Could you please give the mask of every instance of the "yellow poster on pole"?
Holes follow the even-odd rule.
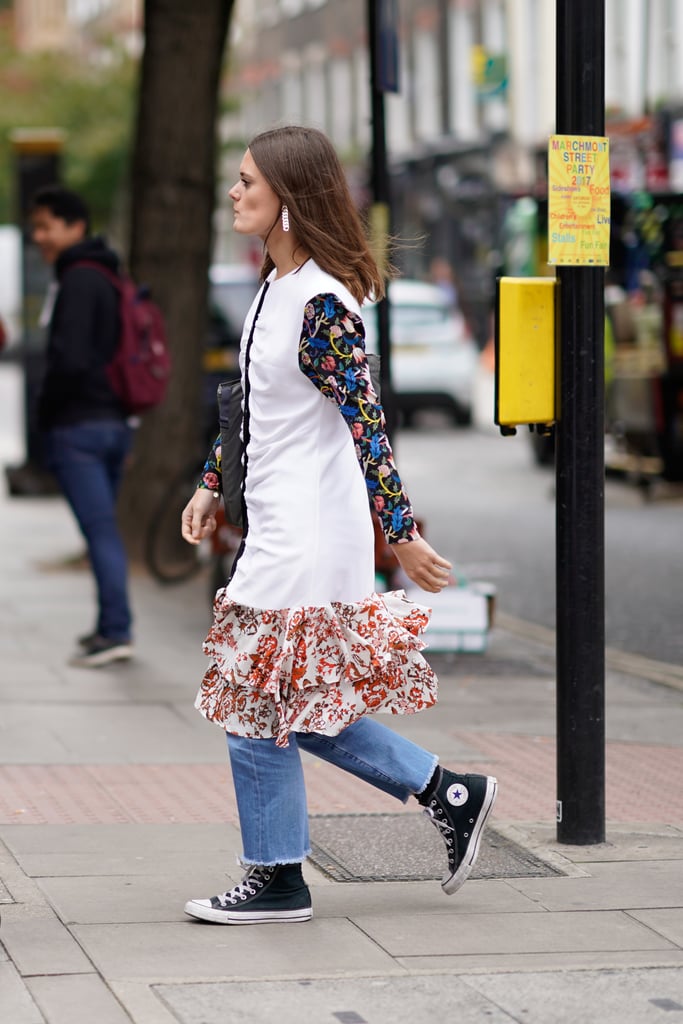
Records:
[[[605,266],[609,264],[611,208],[610,201],[609,140],[605,137],[591,136],[555,135],[550,138],[548,156],[549,201],[548,206],[548,263],[554,265],[582,265]]]

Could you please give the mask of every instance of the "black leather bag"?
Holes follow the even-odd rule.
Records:
[[[239,528],[244,528],[244,501],[243,497],[245,473],[245,449],[244,438],[248,436],[248,403],[246,407],[246,416],[243,409],[243,391],[241,377],[219,384],[217,393],[221,446],[221,477],[226,521]],[[256,325],[269,285],[267,280],[263,285],[249,334],[245,351],[245,376],[248,389],[248,374],[251,348]]]
[[[242,494],[244,481],[243,444],[241,433],[243,413],[242,408],[243,392],[241,378],[219,384],[217,397],[218,401],[221,444],[221,478],[226,520],[231,524],[240,528],[243,524]]]

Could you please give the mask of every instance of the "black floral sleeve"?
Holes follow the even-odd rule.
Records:
[[[198,486],[201,489],[208,489],[214,491],[220,490],[222,477],[221,470],[221,439],[219,435],[213,445],[207,457]]]
[[[400,479],[386,433],[384,414],[372,384],[364,346],[364,329],[361,319],[346,308],[338,297],[332,294],[314,296],[306,305],[299,349],[299,364],[302,371],[325,396],[337,404],[350,430],[355,443],[356,454],[366,481],[371,506],[378,515],[384,535],[390,544],[410,541],[419,537],[412,507]]]

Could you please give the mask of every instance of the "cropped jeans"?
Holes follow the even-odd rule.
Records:
[[[90,561],[96,584],[98,603],[97,633],[108,639],[124,642],[130,640],[131,618],[127,590],[127,558],[116,520],[116,502],[126,458],[132,444],[132,430],[124,420],[92,420],[71,425],[53,427],[45,434],[47,462],[72,510],[87,544]]]
[[[302,862],[310,853],[306,792],[300,754],[303,750],[339,767],[403,802],[424,790],[438,762],[437,756],[430,753],[371,718],[362,717],[335,736],[301,732],[290,734],[288,747],[277,747],[274,739],[254,739],[226,734],[238,808],[243,847],[242,863],[247,864],[271,865]]]

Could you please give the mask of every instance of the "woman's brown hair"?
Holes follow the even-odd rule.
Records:
[[[352,198],[342,165],[332,144],[322,132],[312,128],[297,126],[286,126],[259,133],[248,145],[251,156],[262,174],[283,205],[288,207],[290,225],[297,239],[320,267],[345,285],[360,304],[370,295],[378,299],[384,294],[384,280],[370,249],[360,217]],[[260,272],[263,279],[273,269],[274,265],[267,252]]]

